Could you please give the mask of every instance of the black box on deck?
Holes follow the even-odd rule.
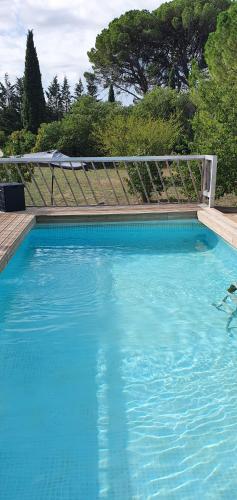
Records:
[[[21,183],[0,183],[0,211],[10,212],[15,211],[20,211],[25,210],[25,206],[24,185]]]

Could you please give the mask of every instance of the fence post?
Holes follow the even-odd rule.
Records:
[[[216,184],[217,166],[217,156],[212,156],[212,158],[210,164],[210,180],[209,199],[209,208],[210,208],[214,207],[215,201]]]

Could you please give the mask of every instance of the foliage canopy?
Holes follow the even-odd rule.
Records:
[[[211,75],[221,83],[223,82],[232,81],[237,83],[237,5],[235,2],[227,12],[220,14],[217,25],[217,30],[209,36],[205,53]]]
[[[132,156],[155,155],[162,155],[171,153],[176,142],[180,131],[178,123],[172,118],[165,121],[160,118],[155,120],[150,117],[146,118],[138,117],[132,113],[126,114],[117,112],[113,117],[108,116],[106,120],[95,128],[94,133],[95,137],[100,143],[105,153],[111,156]],[[150,175],[145,164],[139,165],[139,170],[135,163],[129,163],[128,168],[130,179],[128,183],[131,194],[137,193],[143,202],[151,201],[154,188],[159,192],[163,190],[158,170],[156,164],[152,162],[149,166],[150,170]]]
[[[197,112],[193,118],[194,140],[192,147],[193,151],[202,154],[216,153],[218,157],[217,182],[217,197],[223,196],[226,193],[233,193],[237,194],[237,171],[236,167],[237,161],[237,131],[236,127],[237,119],[237,87],[224,83],[220,86],[215,80],[211,80],[200,77],[198,87],[194,92],[193,97],[197,106]]]
[[[87,53],[97,78],[104,86],[108,86],[111,82],[119,89],[127,91],[136,97],[147,93],[153,86],[160,85],[179,89],[187,88],[190,70],[193,59],[197,61],[199,68],[202,69],[206,67],[204,52],[205,45],[210,33],[215,30],[218,14],[229,7],[231,0],[174,0],[160,6],[156,11],[150,12],[146,10],[132,10],[113,20],[96,38],[95,46]]]

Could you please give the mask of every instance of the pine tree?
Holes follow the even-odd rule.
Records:
[[[114,91],[113,84],[110,84],[108,98],[108,102],[112,102],[111,103],[115,102],[115,96]]]
[[[95,73],[85,72],[84,75],[87,85],[87,95],[88,95],[95,98],[97,97],[98,88],[97,90],[96,78],[94,74]]]
[[[23,104],[23,124],[26,130],[36,133],[40,125],[45,119],[46,112],[44,94],[42,85],[40,69],[36,50],[34,45],[33,36],[33,31],[29,29],[27,37],[25,64],[24,81]]]
[[[69,110],[71,105],[72,99],[71,93],[70,91],[70,87],[66,76],[65,75],[61,89],[61,100],[63,113],[67,113]]]
[[[6,73],[4,76],[4,83],[1,82],[0,85],[0,100],[1,106],[5,107],[9,107],[13,102],[14,100],[15,90],[15,86],[11,84],[8,74]]]
[[[3,82],[0,82],[0,129],[5,132],[6,136],[10,134],[14,131],[22,128],[21,106],[22,104],[22,91],[20,94],[19,87],[19,81],[22,79],[17,79],[16,85],[11,83],[7,74],[5,74]]]
[[[83,95],[84,91],[83,83],[82,82],[81,77],[75,86],[74,94],[74,98],[77,100],[78,99]]]
[[[62,96],[60,86],[57,75],[56,74],[46,92],[47,99],[47,103],[48,117],[50,121],[53,121],[61,119],[63,115]]]

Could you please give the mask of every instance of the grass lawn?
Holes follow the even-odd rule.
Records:
[[[91,169],[86,171],[80,170],[74,171],[57,168],[54,169],[53,191],[53,198],[51,193],[52,189],[52,170],[48,167],[40,167],[36,166],[34,169],[34,175],[31,182],[26,183],[26,205],[42,206],[47,205],[63,206],[67,205],[71,206],[104,204],[105,205],[124,205],[142,203],[141,197],[134,189],[133,192],[129,190],[128,181],[128,174],[125,168],[118,166],[116,169],[111,167],[103,168],[95,170]],[[166,183],[166,190],[159,195],[154,191],[152,195],[152,202],[163,201],[167,201],[167,194],[170,202],[180,202],[190,201],[185,198],[180,187],[174,188],[172,185],[170,174],[166,169],[163,169],[163,177]],[[169,186],[167,182],[169,178]]]
[[[53,204],[57,206],[65,206],[67,204],[72,206],[83,205],[109,204],[114,205],[119,204],[138,203],[137,195],[133,195],[128,192],[127,177],[125,169],[118,169],[108,168],[106,172],[103,168],[96,171],[92,170],[85,172],[79,170],[75,171],[54,168],[53,195]],[[52,175],[52,171],[47,167],[35,167],[34,172],[34,178],[31,182],[26,184],[28,190],[26,188],[26,204],[40,206],[44,205],[42,195],[47,206],[51,205]],[[29,191],[33,199],[34,204],[28,192]]]

